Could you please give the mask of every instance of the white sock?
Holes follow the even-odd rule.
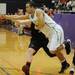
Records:
[[[74,68],[72,68],[69,70],[74,72]]]

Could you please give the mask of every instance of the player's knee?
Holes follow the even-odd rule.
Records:
[[[57,52],[58,51],[63,49],[63,44],[61,45],[57,48]]]
[[[56,49],[58,50],[56,50],[52,52],[56,54],[60,52],[60,50]]]
[[[33,55],[35,54],[35,50],[31,48],[28,49],[28,54]]]
[[[60,45],[54,52],[55,54],[59,54],[63,48],[63,45]]]

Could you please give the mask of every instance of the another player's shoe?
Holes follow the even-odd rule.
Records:
[[[72,68],[69,73],[69,75],[74,75],[74,68]]]
[[[69,39],[66,40],[68,41],[65,41],[64,45],[65,43],[65,49],[67,54],[70,54],[71,50],[71,40]]]
[[[64,65],[62,65],[62,67],[60,71],[58,72],[60,73],[64,73],[67,68],[69,68],[70,65],[67,63]]]

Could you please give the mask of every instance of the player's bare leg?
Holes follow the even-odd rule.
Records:
[[[35,50],[31,48],[29,48],[27,54],[26,60],[26,64],[22,67],[22,71],[26,74],[24,75],[29,75],[30,66],[32,61],[33,55],[35,52]]]
[[[63,49],[63,45],[62,45],[58,48],[57,49],[55,52],[56,56],[57,56],[61,63],[61,71],[60,69],[59,73],[64,73],[66,69],[70,66],[67,62],[64,56],[61,51]]]

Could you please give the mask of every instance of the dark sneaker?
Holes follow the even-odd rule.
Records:
[[[67,68],[69,68],[69,66],[70,66],[67,62],[66,65],[63,65],[59,73],[64,73]]]
[[[74,69],[72,68],[69,73],[69,75],[74,75]]]
[[[26,74],[24,75],[29,75],[29,67],[24,65],[22,68],[22,71]]]
[[[65,41],[64,45],[65,43],[65,49],[67,54],[70,54],[71,50],[71,40],[69,39],[66,40],[68,41]]]

